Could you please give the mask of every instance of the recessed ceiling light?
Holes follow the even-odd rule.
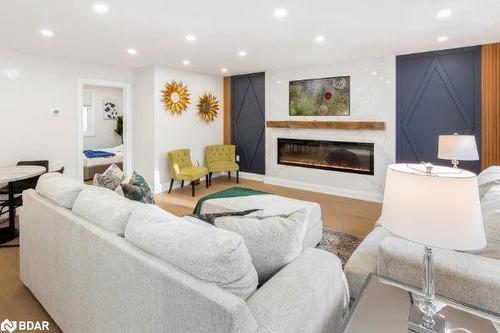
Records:
[[[373,71],[369,74],[374,75],[378,74],[377,73],[376,71]]]
[[[223,68],[222,67],[221,72],[226,73],[228,72],[228,69],[227,68]]]
[[[320,43],[324,41],[325,39],[326,38],[322,35],[317,35],[316,37],[315,35],[314,41],[318,43]]]
[[[380,80],[384,80],[384,77],[382,76],[381,75]]]
[[[101,3],[97,3],[93,5],[93,9],[96,13],[101,14],[107,14],[109,9],[107,5]]]
[[[442,9],[438,11],[437,16],[438,19],[444,19],[450,17],[451,13],[451,10],[449,9]]]
[[[191,64],[192,63],[188,60],[184,60],[182,61],[183,65],[186,65],[187,66]]]
[[[392,82],[388,80],[384,82],[389,83]]]
[[[281,80],[277,80],[276,82],[277,84],[281,84],[282,83]]]
[[[440,42],[444,42],[448,41],[449,38],[446,36],[441,36],[437,38],[437,41]]]
[[[244,57],[247,56],[247,52],[243,50],[242,50],[238,52],[238,54],[240,57]]]
[[[128,50],[127,48],[127,53],[131,55],[135,55],[137,54],[137,50],[133,48],[129,48]]]
[[[192,34],[187,34],[185,37],[186,41],[192,42],[196,40],[196,36]]]
[[[283,8],[278,8],[274,10],[274,16],[277,18],[284,18],[287,14],[287,10]]]
[[[52,31],[48,29],[41,29],[40,32],[41,35],[45,37],[53,37],[54,34],[53,31]]]

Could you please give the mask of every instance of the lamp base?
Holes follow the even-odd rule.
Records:
[[[409,317],[408,326],[409,332],[422,333],[446,333],[446,318],[439,314],[435,314],[433,318],[435,322],[433,328],[428,328],[424,327],[423,320],[422,318],[424,314],[418,305],[415,304],[411,306]]]

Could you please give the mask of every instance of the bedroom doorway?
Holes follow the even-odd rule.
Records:
[[[132,170],[132,146],[131,121],[132,117],[131,106],[131,88],[129,83],[86,79],[78,79],[78,102],[77,113],[78,145],[77,149],[78,163],[78,180],[90,183],[96,173],[103,173],[110,165],[115,164],[128,175]]]

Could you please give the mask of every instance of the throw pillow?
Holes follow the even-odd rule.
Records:
[[[153,194],[145,179],[139,174],[134,170],[133,173],[129,182],[130,183],[121,183],[120,185],[122,190],[125,197],[131,200],[138,201],[144,203],[155,204]]]
[[[125,238],[138,247],[161,259],[166,261],[193,276],[208,283],[213,284],[246,300],[255,292],[258,283],[257,274],[252,264],[252,260],[241,236],[223,229],[214,227],[207,223],[199,224],[191,223],[183,219],[172,215],[153,205],[141,205],[132,211],[125,229]]]
[[[119,167],[113,164],[102,174],[95,174],[94,176],[93,183],[95,186],[107,188],[114,191],[116,188],[122,181],[125,177],[124,173]]]
[[[478,177],[478,183],[480,195],[480,197],[482,197],[487,193],[489,189],[496,185],[500,185],[500,166],[490,166],[479,174]]]
[[[305,236],[307,224],[307,209],[301,209],[288,215],[268,216],[258,216],[262,212],[258,212],[244,216],[221,217],[215,219],[215,226],[235,232],[242,236],[244,240],[258,274],[260,284],[262,284],[289,263],[299,256],[303,248],[303,240]]]
[[[482,250],[478,253],[479,255],[495,259],[500,260],[500,185],[495,185],[482,197],[481,202],[483,219],[487,244],[486,248]]]
[[[255,212],[260,210],[258,209],[251,209],[249,210],[240,211],[234,212],[210,213],[204,214],[194,214],[188,215],[186,216],[197,218],[197,219],[211,224],[214,225],[215,221],[216,218],[230,216],[244,216]]]

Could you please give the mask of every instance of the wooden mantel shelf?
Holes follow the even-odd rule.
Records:
[[[381,121],[267,121],[266,126],[270,128],[279,128],[302,129],[332,129],[355,130],[386,130],[385,122]]]

